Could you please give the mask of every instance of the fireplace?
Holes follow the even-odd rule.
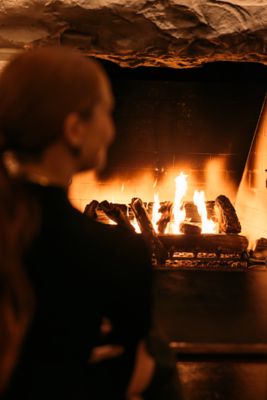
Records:
[[[194,202],[195,193],[205,195],[208,213],[207,219],[215,224],[212,230],[204,230],[200,223],[203,234],[190,236],[191,231],[187,232],[186,238],[179,235],[171,239],[170,234],[179,233],[168,226],[160,239],[171,254],[173,263],[167,262],[168,266],[178,265],[187,266],[206,265],[247,267],[248,263],[247,251],[252,248],[256,239],[267,236],[263,233],[253,237],[253,229],[244,229],[247,225],[240,204],[240,183],[244,181],[244,172],[254,135],[259,133],[259,122],[263,117],[261,110],[263,106],[266,86],[264,82],[266,72],[264,67],[258,64],[222,63],[214,63],[206,66],[199,70],[179,70],[165,69],[156,70],[152,68],[124,69],[107,62],[102,62],[111,79],[116,99],[115,121],[117,129],[117,138],[110,151],[107,167],[96,177],[89,174],[79,177],[72,183],[70,196],[74,204],[84,211],[86,205],[93,200],[101,202],[106,201],[127,207],[133,198],[140,198],[144,203],[150,219],[153,219],[153,205],[157,200],[161,206],[171,203],[174,208],[177,189],[175,181],[181,176],[185,177],[187,187],[180,200],[179,210],[183,208],[185,214],[182,220],[187,223],[184,230],[199,225],[197,206]],[[218,228],[218,218],[214,217],[214,202],[222,196],[228,198],[234,206],[238,192],[237,220],[240,219],[243,230],[223,230]],[[128,208],[128,216],[132,218],[132,209]]]
[[[185,201],[192,201],[194,190],[205,191],[206,199],[213,202],[219,194],[227,196],[236,207],[243,229],[241,233],[249,239],[251,249],[257,239],[267,237],[263,206],[265,194],[262,166],[250,168],[246,161],[261,108],[266,88],[266,67],[255,62],[266,64],[266,9],[262,1],[242,2],[235,0],[205,2],[201,0],[190,2],[180,0],[106,1],[51,1],[47,2],[19,0],[15,2],[7,0],[0,10],[1,29],[0,36],[0,67],[16,50],[49,44],[71,46],[79,49],[86,55],[100,58],[111,76],[117,102],[116,112],[117,140],[111,150],[107,169],[97,179],[88,175],[73,182],[71,190],[72,202],[82,210],[92,198],[127,204],[132,197],[140,197],[146,202],[152,202],[156,191],[162,201],[171,201],[173,197],[173,179],[182,172],[188,176],[189,187]]]

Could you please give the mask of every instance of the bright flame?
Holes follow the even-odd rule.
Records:
[[[199,191],[195,190],[193,199],[194,203],[197,207],[199,215],[201,216],[202,224],[202,233],[216,233],[217,228],[217,224],[212,220],[207,218],[207,211],[205,201],[205,194],[203,190]]]
[[[183,171],[175,178],[177,173],[173,169],[167,171],[161,176],[160,180],[155,179],[155,175],[153,171],[144,175],[141,173],[133,177],[122,179],[118,177],[111,180],[99,181],[94,173],[88,173],[80,174],[73,179],[69,189],[69,197],[73,205],[83,212],[86,206],[91,200],[95,199],[100,202],[104,200],[112,201],[114,203],[129,204],[134,196],[141,198],[148,203],[152,201],[156,191],[158,198],[154,197],[153,216],[153,225],[156,231],[158,231],[156,223],[161,217],[158,210],[159,197],[162,202],[172,199],[173,195],[173,184],[174,178],[176,184],[175,193],[172,210],[171,220],[168,224],[165,230],[165,234],[176,234],[180,233],[180,223],[185,220],[186,214],[183,206],[184,202],[192,199],[194,191],[194,186],[199,188],[199,179],[190,170],[189,166],[184,164],[179,167],[179,171]],[[266,220],[262,217],[266,201],[266,194],[265,181],[266,177],[265,168],[266,152],[262,152],[262,162],[264,165],[256,163],[254,169],[260,170],[262,173],[259,180],[257,193],[254,193],[254,188],[247,188],[248,195],[244,190],[240,193],[237,211],[243,217],[241,221],[243,230],[247,233],[252,230],[251,226],[257,225],[262,229],[254,233],[253,238],[266,237],[267,227]],[[227,167],[224,159],[210,160],[206,167],[207,172],[205,182],[200,189],[205,189],[205,195],[210,199],[218,195],[218,186],[220,191],[229,195],[230,189],[230,184],[226,181],[225,174]],[[204,207],[203,233],[210,232],[214,233],[217,225],[212,221],[208,220],[206,211]],[[266,112],[266,127],[263,131],[266,142],[259,144],[258,152],[267,146],[267,110]],[[136,220],[131,223],[137,232],[141,232]],[[262,196],[262,201],[259,205],[259,210],[255,210],[255,204]],[[190,173],[190,187],[187,181]],[[106,216],[102,222],[108,223]],[[231,196],[232,202],[234,196]],[[257,218],[257,224],[254,222]]]
[[[177,234],[180,233],[180,224],[185,218],[186,213],[184,208],[182,208],[182,200],[186,193],[188,185],[187,182],[187,175],[185,175],[182,171],[175,179],[176,187],[175,191],[175,195],[173,209],[173,215],[174,219],[172,229],[173,233]]]
[[[267,238],[267,214],[266,210],[267,196],[267,180],[266,166],[267,154],[267,97],[265,97],[264,103],[255,133],[256,133],[252,143],[238,192],[235,207],[242,226],[242,234],[246,236],[249,240],[249,248],[254,250],[257,239],[263,238]]]
[[[161,213],[159,213],[160,205],[159,196],[158,194],[154,194],[154,200],[152,214],[152,222],[154,230],[158,233],[158,227],[157,223],[159,220],[161,216]]]
[[[138,223],[135,217],[131,222],[131,223],[134,228],[136,232],[137,233],[141,233],[141,231]]]

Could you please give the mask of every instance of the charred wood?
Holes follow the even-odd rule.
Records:
[[[142,234],[143,234],[150,246],[152,253],[156,260],[157,264],[162,265],[165,261],[168,255],[164,246],[158,237],[153,227],[152,223],[146,210],[144,204],[141,199],[137,198],[133,198],[130,205],[136,218]]]
[[[198,212],[197,206],[191,201],[183,201],[183,206],[186,212],[186,220],[190,221],[191,222],[201,222],[201,217]],[[206,201],[207,216],[209,219],[216,220],[216,216],[214,208],[215,202],[216,201]]]
[[[187,223],[181,223],[180,225],[180,229],[181,233],[185,234],[186,235],[200,235],[201,233],[201,228],[198,226],[193,224]]]
[[[84,210],[84,214],[88,216],[90,218],[94,220],[98,219],[97,218],[97,211],[96,211],[99,204],[99,202],[95,200],[94,200],[87,204]]]
[[[153,212],[154,202],[147,202],[149,203],[143,202],[144,206],[146,209],[149,216],[150,217],[152,217]]]
[[[115,222],[119,225],[124,227],[134,232],[135,232],[134,228],[131,224],[128,218],[126,213],[127,211],[127,207],[123,205],[116,204],[110,203],[107,201],[102,201],[99,205],[99,206],[111,220]]]
[[[130,204],[139,226],[142,234],[147,237],[154,236],[152,237],[157,237],[156,233],[153,227],[152,223],[150,219],[147,211],[144,204],[141,199],[137,198],[133,198]]]
[[[248,241],[246,237],[241,235],[233,234],[225,235],[227,234],[202,234],[200,235],[167,235],[159,236],[160,240],[168,251],[171,249],[175,251],[187,252],[191,252],[195,253],[198,252],[222,253],[226,254],[237,253],[242,253],[247,251],[248,245]]]
[[[267,239],[265,238],[261,238],[256,241],[256,242],[254,251],[256,252],[267,251]]]
[[[225,196],[221,195],[216,198],[215,203],[215,210],[217,217],[219,225],[219,232],[228,233],[240,233],[241,231],[241,226],[239,221],[235,210],[232,204],[229,199]]]
[[[198,212],[197,206],[191,201],[185,201],[183,202],[183,206],[184,208],[186,213],[186,217],[185,218],[190,221],[195,222],[201,222],[201,218]]]
[[[212,219],[212,220],[217,222],[217,217],[215,211],[215,201],[206,201],[205,204],[206,204],[207,214],[208,219]]]
[[[110,224],[110,220],[109,218],[104,211],[100,208],[99,203],[98,201],[94,200],[87,204],[84,211],[84,214],[88,216],[89,218],[101,223],[106,224]]]
[[[159,235],[160,234],[164,234],[165,231],[169,222],[171,221],[172,211],[172,202],[167,201],[163,203],[162,203],[160,208],[159,209],[160,214],[161,212],[161,216],[158,222],[157,221]]]
[[[261,238],[256,241],[256,242],[254,251],[251,252],[252,258],[256,259],[257,260],[265,260],[266,263],[267,255],[267,239],[265,238]]]
[[[102,209],[98,207],[97,210],[97,217],[96,221],[104,224],[110,225],[110,219]]]

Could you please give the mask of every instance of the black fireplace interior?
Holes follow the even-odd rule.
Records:
[[[130,179],[135,173],[154,170],[156,174],[165,174],[171,169],[176,169],[185,164],[198,175],[200,186],[207,159],[225,157],[225,173],[238,187],[265,95],[267,83],[267,71],[264,65],[249,63],[210,63],[199,69],[187,69],[179,70],[164,68],[150,68],[140,67],[135,69],[123,68],[109,62],[102,62],[112,81],[116,101],[115,118],[117,137],[110,150],[108,166],[102,174],[100,179],[106,179],[118,174],[122,177]]]

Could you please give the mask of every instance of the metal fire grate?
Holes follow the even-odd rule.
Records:
[[[249,264],[249,259],[248,255],[245,251],[241,254],[232,253],[234,254],[221,254],[219,255],[215,253],[197,253],[178,252],[174,252],[171,258],[168,258],[165,262],[164,267],[171,268],[216,268],[214,269],[223,268],[247,268]],[[155,266],[162,267],[156,263],[155,262]]]
[[[167,256],[162,264],[158,262],[158,257],[153,258],[154,264],[156,267],[180,268],[247,268],[249,264],[249,255],[247,251],[248,241],[246,237],[236,234],[204,234],[200,235],[163,235],[159,237],[164,246],[167,251]]]

